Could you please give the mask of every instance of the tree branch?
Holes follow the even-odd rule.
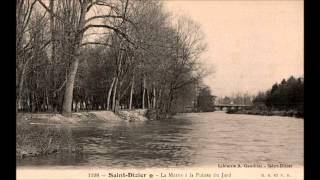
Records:
[[[61,91],[62,89],[65,85],[67,80],[65,80],[60,87],[60,88],[57,89],[52,92],[55,93]]]
[[[94,2],[91,1],[91,3],[87,8],[87,12],[95,5],[104,6],[109,7],[111,9],[116,10],[114,11],[119,12],[119,9],[115,6],[113,6],[104,2],[97,0]]]
[[[90,28],[107,28],[113,30],[115,33],[120,35],[125,39],[131,44],[134,45],[135,43],[131,41],[129,37],[125,33],[121,31],[117,28],[107,25],[97,24],[92,24],[88,25],[84,28],[82,29],[83,33],[89,29]]]
[[[25,17],[24,17],[23,21],[24,27],[23,25],[22,30],[23,32],[29,23],[32,12],[33,9],[36,2],[36,0],[31,4],[30,10],[28,7],[28,10]]]
[[[122,16],[112,15],[101,15],[99,16],[94,16],[86,20],[85,23],[87,23],[95,19],[99,19],[102,18],[100,19],[107,18],[116,18],[123,19],[123,17]]]
[[[53,9],[48,8],[41,0],[37,0],[40,4],[41,6],[45,8],[46,12],[47,11],[59,20],[63,23],[66,24],[64,20],[53,12]]]
[[[81,46],[92,45],[101,45],[106,46],[111,48],[115,48],[115,47],[110,44],[101,42],[84,42],[86,43],[82,43]],[[122,50],[126,50],[127,49],[121,48],[116,48]]]

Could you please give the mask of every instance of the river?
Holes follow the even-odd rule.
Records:
[[[289,117],[228,114],[221,112],[211,112],[207,113],[189,113],[179,115],[170,120],[158,121],[133,122],[117,121],[105,123],[99,123],[95,122],[76,125],[72,127],[72,132],[73,140],[84,146],[82,154],[70,153],[55,154],[33,158],[31,157],[16,161],[18,166],[98,166],[121,167],[163,167],[204,166],[217,165],[217,163],[285,163],[295,165],[303,166],[303,157],[304,153],[303,144],[303,134],[304,126],[303,119]]]

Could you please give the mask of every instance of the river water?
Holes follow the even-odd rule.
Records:
[[[93,122],[72,126],[73,140],[83,146],[83,153],[69,153],[55,154],[33,158],[27,158],[17,161],[17,166],[98,166],[121,167],[162,167],[205,166],[216,165],[219,163],[282,163],[303,166],[303,128],[303,119],[287,117],[226,114],[223,112],[212,112],[208,113],[191,113],[179,115],[170,120],[160,121],[131,122],[119,121],[114,121],[106,123]]]

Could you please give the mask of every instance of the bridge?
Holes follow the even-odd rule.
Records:
[[[214,106],[220,110],[223,110],[225,108],[228,110],[235,110],[248,109],[254,106],[252,105],[236,104],[215,104]]]

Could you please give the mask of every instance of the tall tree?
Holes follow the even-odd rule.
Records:
[[[80,49],[82,45],[85,32],[92,28],[106,28],[112,30],[117,33],[123,37],[127,38],[126,34],[125,34],[116,26],[118,26],[127,19],[125,18],[128,1],[126,1],[124,10],[120,6],[122,5],[120,0],[117,7],[117,3],[112,3],[108,1],[100,0],[93,1],[87,0],[72,0],[62,1],[61,5],[63,5],[65,10],[64,17],[59,16],[58,14],[54,14],[53,10],[40,0],[38,0],[42,7],[58,20],[66,25],[67,29],[70,33],[72,48],[68,53],[70,54],[71,64],[67,78],[65,88],[64,98],[62,108],[62,114],[66,116],[70,116],[71,114],[72,103],[74,86],[75,79],[79,65],[79,61]],[[105,10],[105,14],[101,15],[95,15],[85,19],[92,8],[97,6],[104,7],[108,7],[108,10]],[[111,24],[95,23],[91,23],[98,19],[111,19]],[[122,21],[117,21],[117,19],[121,19]]]

